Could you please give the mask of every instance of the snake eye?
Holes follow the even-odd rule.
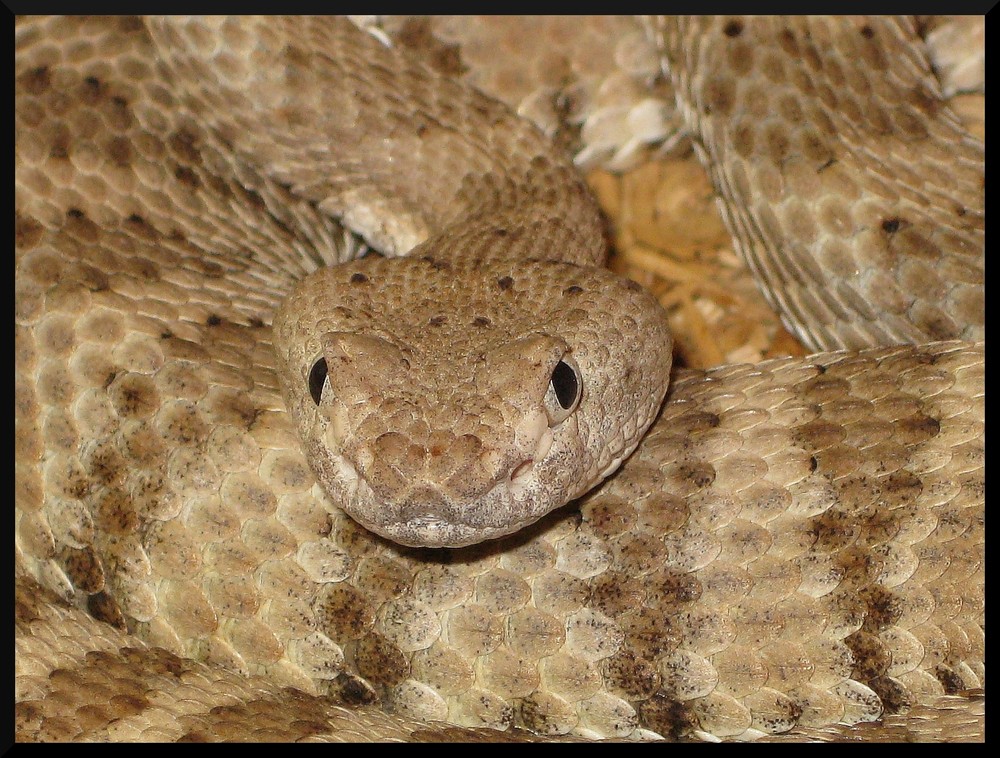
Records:
[[[553,370],[544,400],[545,409],[551,426],[557,425],[571,415],[578,405],[582,394],[582,382],[579,369],[575,362],[568,355],[559,361]]]
[[[327,379],[328,371],[327,363],[324,357],[320,357],[314,364],[310,372],[308,381],[310,394],[318,407],[322,396],[322,391]]]

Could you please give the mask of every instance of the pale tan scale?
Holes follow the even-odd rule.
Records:
[[[19,18],[15,30],[15,733],[19,740],[70,740],[983,739],[985,674],[984,149],[942,97],[974,88],[979,58],[957,59],[954,25],[926,19],[730,18],[361,19],[366,32],[343,19]],[[708,165],[729,231],[791,330],[815,350],[919,342],[670,374],[671,338],[656,298],[604,269],[603,220],[575,166],[624,167],[690,141]],[[367,244],[399,258],[358,257]],[[468,85],[498,92],[509,108]]]

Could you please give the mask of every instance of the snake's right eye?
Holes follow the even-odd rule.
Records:
[[[582,396],[582,382],[579,369],[575,361],[567,355],[556,365],[552,373],[544,401],[545,408],[551,427],[559,424],[575,411]]]
[[[328,373],[327,363],[325,358],[321,357],[314,363],[310,372],[308,381],[310,393],[317,406],[319,407],[322,395],[322,391],[327,379]]]

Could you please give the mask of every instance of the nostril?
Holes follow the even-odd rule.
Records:
[[[533,467],[534,461],[533,459],[528,459],[523,461],[514,468],[511,473],[511,483],[518,483],[522,480],[527,477]]]

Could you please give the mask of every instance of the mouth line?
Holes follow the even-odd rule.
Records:
[[[536,456],[525,456],[497,478],[489,489],[476,493],[472,498],[457,500],[446,496],[447,508],[429,510],[406,517],[403,513],[407,499],[419,484],[413,484],[388,499],[378,495],[356,465],[347,456],[337,455],[337,461],[342,490],[340,497],[332,496],[331,503],[367,529],[391,541],[415,547],[438,547],[457,548],[504,536],[521,527],[512,525],[513,520],[499,515],[514,510],[520,512],[523,508],[508,508],[529,498],[537,482],[535,476],[540,462]],[[493,519],[483,519],[483,514],[495,513]]]

